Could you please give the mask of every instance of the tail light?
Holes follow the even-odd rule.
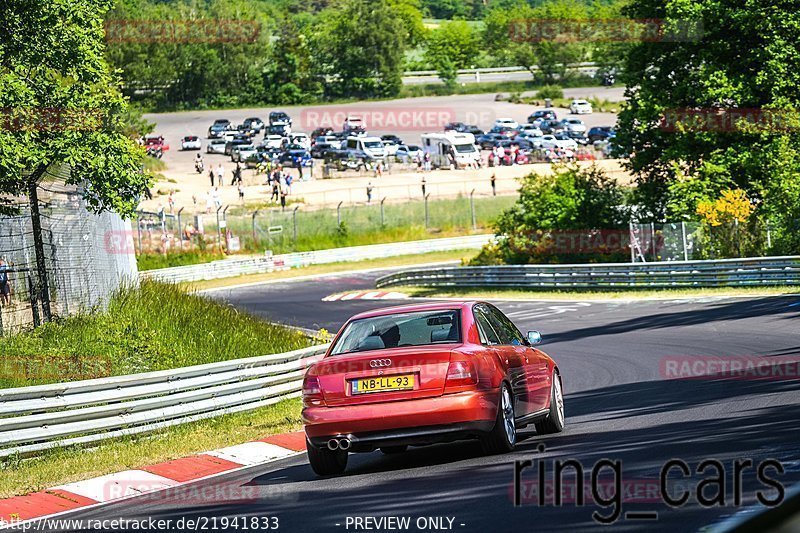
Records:
[[[304,377],[302,389],[303,404],[308,407],[313,406],[319,406],[324,405],[324,400],[318,376],[308,374]]]
[[[478,383],[478,377],[474,365],[471,361],[451,361],[448,368],[445,387],[446,390],[454,388],[469,387]]]

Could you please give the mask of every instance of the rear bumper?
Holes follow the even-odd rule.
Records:
[[[302,416],[306,434],[313,445],[323,447],[332,437],[345,437],[351,439],[353,451],[368,451],[381,446],[430,444],[474,437],[491,430],[495,423],[499,394],[498,390],[475,392],[464,392],[423,399],[331,407],[307,407],[303,409]]]

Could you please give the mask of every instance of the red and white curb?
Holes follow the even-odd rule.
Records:
[[[186,501],[186,495],[178,495],[169,491],[185,484],[258,465],[297,455],[305,451],[305,437],[303,431],[270,436],[260,440],[232,446],[152,465],[66,484],[30,494],[0,500],[0,528],[17,526],[29,520],[45,518],[81,508],[100,505],[150,493],[159,501]],[[245,492],[236,483],[229,486],[216,486],[206,492],[189,495],[194,504],[199,499],[207,503],[221,499],[256,499],[258,495]]]
[[[411,297],[406,294],[398,292],[374,291],[357,291],[353,292],[336,294],[328,296],[322,299],[322,301],[331,301],[362,300],[397,300],[408,299]]]

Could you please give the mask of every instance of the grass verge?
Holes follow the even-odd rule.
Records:
[[[194,291],[226,287],[243,284],[263,282],[306,276],[314,276],[356,270],[418,265],[422,264],[449,261],[458,261],[465,262],[476,254],[478,250],[456,250],[399,256],[354,262],[346,262],[317,265],[294,269],[278,271],[268,273],[247,275],[221,279],[186,283],[182,286]]]
[[[161,370],[292,350],[308,346],[310,341],[298,331],[272,324],[201,296],[190,294],[179,286],[144,280],[139,287],[124,288],[113,296],[106,310],[81,314],[58,320],[18,335],[0,338],[0,352],[4,356],[0,364],[0,388],[15,387],[97,377]]]
[[[95,445],[83,447],[78,446],[52,450],[34,458],[21,460],[12,458],[0,464],[0,499],[24,494],[71,482],[166,461],[201,452],[263,438],[272,434],[298,430],[301,426],[300,416],[301,400],[289,399],[276,404],[248,412],[228,415],[162,430],[156,433],[137,437],[127,437]]]
[[[800,294],[800,288],[794,287],[712,288],[692,288],[670,289],[603,291],[554,291],[481,288],[454,288],[394,287],[390,289],[405,293],[416,297],[439,298],[516,299],[570,300],[631,299],[650,299],[659,298],[668,299],[684,297],[762,296],[772,296]]]

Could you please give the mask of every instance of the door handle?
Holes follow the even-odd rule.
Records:
[[[506,356],[505,360],[505,364],[507,365],[509,364],[509,360]]]

